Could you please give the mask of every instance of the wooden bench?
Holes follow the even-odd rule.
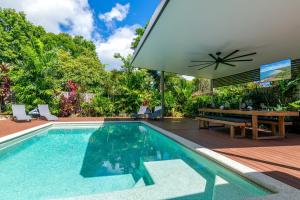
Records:
[[[268,117],[268,118],[272,117],[276,117],[278,120],[278,138],[285,138],[285,117],[297,117],[299,116],[299,112],[289,111],[269,111],[249,110],[239,110],[233,109],[229,110],[219,109],[203,108],[201,108],[197,110],[201,113],[207,113],[222,114],[222,115],[226,114],[235,115],[239,115],[247,117],[251,117],[251,122],[252,138],[255,139],[264,139],[265,137],[262,138],[257,136],[260,130],[258,124],[259,126],[259,117]],[[271,136],[272,139],[275,136]],[[276,126],[275,124],[275,128],[276,130]]]
[[[230,137],[237,137],[235,134],[235,128],[237,128],[237,127],[241,129],[241,136],[239,137],[245,137],[246,133],[246,127],[251,125],[251,122],[248,122],[247,120],[236,118],[228,117],[224,117],[203,116],[195,118],[198,120],[199,124],[199,128],[209,128],[209,124],[210,122],[212,123],[221,124],[229,126],[230,130]]]
[[[276,130],[279,125],[279,124],[278,120],[266,119],[259,119],[258,122],[260,124],[266,124],[271,125],[271,132],[274,136],[276,134],[277,130]],[[286,126],[292,126],[293,124],[293,122],[289,121],[285,121],[284,124]]]

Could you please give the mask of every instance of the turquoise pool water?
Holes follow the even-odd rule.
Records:
[[[241,199],[266,195],[270,193],[264,189],[244,179],[236,174],[182,146],[153,129],[141,123],[114,122],[101,124],[79,125],[72,124],[66,125],[53,125],[47,128],[40,130],[32,137],[23,141],[0,150],[0,198],[5,200],[16,199],[47,199],[78,196],[131,189],[137,187],[147,187],[155,184],[145,167],[143,162],[172,160],[179,159],[183,161],[206,180],[205,191],[196,199]],[[221,184],[216,184],[217,178]]]

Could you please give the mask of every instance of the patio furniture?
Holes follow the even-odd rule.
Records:
[[[14,105],[16,104],[12,105],[13,119],[16,121],[31,121],[32,118],[26,114],[25,107],[25,105]]]
[[[33,118],[36,119],[40,116],[38,109],[39,108],[36,108],[30,111],[29,112],[28,114]]]
[[[258,123],[261,124],[266,124],[271,126],[271,130],[273,135],[275,135],[277,128],[278,127],[279,127],[278,119],[275,119],[267,117],[258,117]],[[288,122],[285,118],[285,123],[284,121],[285,126],[292,126],[293,124],[293,122],[288,120]]]
[[[247,129],[251,129],[253,136],[252,134],[253,139],[266,139],[285,138],[286,131],[285,130],[285,117],[292,116],[299,116],[299,112],[285,111],[261,111],[253,110],[249,111],[243,110],[231,110],[211,109],[199,109],[200,112],[207,113],[208,113],[231,114],[245,116],[251,116],[251,127],[247,127]],[[259,127],[258,129],[258,124],[261,123],[258,119],[258,116],[269,117],[278,117],[278,124],[279,134],[278,136],[274,136],[258,137],[258,131],[260,131]]]
[[[211,116],[205,115],[203,116],[195,118],[199,121],[199,128],[209,128],[209,124],[210,122],[213,123],[221,124],[229,126],[230,130],[230,136],[231,138],[236,137],[235,130],[236,128],[240,128],[241,130],[241,136],[239,137],[245,137],[246,129],[246,127],[251,125],[251,121],[246,119],[240,118],[229,117]]]
[[[44,118],[49,121],[54,121],[58,120],[58,117],[55,116],[50,113],[48,105],[38,105],[38,109],[40,114],[40,117]]]
[[[150,113],[149,108],[148,110],[148,106],[140,106],[140,108],[138,112],[137,113],[133,113],[132,116],[134,119],[142,118],[143,116]]]
[[[154,120],[160,118],[162,115],[162,106],[156,106],[153,113],[149,113],[148,118]]]

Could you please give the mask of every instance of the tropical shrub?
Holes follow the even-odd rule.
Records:
[[[3,112],[5,108],[5,102],[6,102],[10,92],[10,78],[8,76],[9,69],[9,65],[3,63],[1,64],[0,65],[0,111]]]
[[[143,103],[148,102],[149,107],[153,108],[161,104],[160,85],[160,73],[155,71],[134,68],[131,64],[131,56],[124,57],[116,52],[115,58],[121,60],[123,64],[120,70],[107,71],[97,55],[94,43],[85,39],[81,36],[72,36],[65,33],[55,34],[46,32],[42,27],[34,25],[28,21],[23,13],[19,13],[11,9],[0,9],[0,63],[8,63],[8,65],[0,65],[0,95],[1,111],[9,111],[12,100],[16,103],[24,103],[29,111],[39,104],[48,104],[52,112],[63,116],[77,115],[88,116],[108,116],[129,115],[137,110]],[[263,103],[267,107],[274,110],[299,109],[299,99],[293,96],[299,85],[300,79],[280,81],[272,84],[270,88],[264,88],[258,84],[253,83],[214,89],[214,94],[205,95],[210,88],[210,81],[201,78],[189,81],[178,75],[165,72],[165,110],[167,116],[198,116],[198,108],[227,105],[231,108],[239,108],[242,103],[246,103],[258,110]],[[132,44],[132,48],[136,48],[144,32],[143,27],[136,30],[137,35]],[[85,102],[80,98],[82,93],[92,93],[96,95],[91,102]],[[69,91],[67,96],[61,95],[63,91]],[[199,96],[195,95],[198,90]]]
[[[289,102],[289,107],[295,110],[300,110],[300,100],[297,100],[297,101],[290,103]]]
[[[213,99],[212,100],[216,107],[219,108],[220,106],[224,106],[225,104],[229,104],[230,108],[234,109],[238,109],[241,102],[242,102],[245,92],[245,87],[243,86],[227,86],[229,87],[217,88],[215,91],[213,95]]]
[[[92,116],[113,116],[115,112],[113,103],[111,101],[109,98],[105,97],[99,95],[94,98],[93,99],[91,105],[92,112]]]
[[[69,90],[67,97],[63,95],[60,96],[60,115],[64,117],[71,116],[69,115],[74,114],[78,113],[79,109],[78,104],[79,100],[78,87],[76,83],[74,81],[70,80],[67,83],[67,87]]]
[[[196,96],[191,98],[184,104],[184,108],[183,113],[184,111],[185,116],[192,117],[198,116],[199,115],[199,111],[197,111],[201,108],[208,108],[212,106],[213,101],[213,97],[208,95],[203,95],[201,96]]]

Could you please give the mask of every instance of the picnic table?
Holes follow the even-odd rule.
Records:
[[[286,135],[285,128],[285,117],[299,116],[299,112],[287,111],[269,111],[249,110],[240,110],[230,109],[232,110],[218,109],[202,108],[198,111],[205,113],[212,113],[227,114],[240,115],[247,116],[251,116],[252,122],[251,124],[252,134],[253,139],[258,139],[258,129],[259,131],[258,124],[258,118],[259,116],[268,117],[278,117],[278,123],[279,135],[280,136],[275,136],[280,138],[285,138],[285,133]]]

